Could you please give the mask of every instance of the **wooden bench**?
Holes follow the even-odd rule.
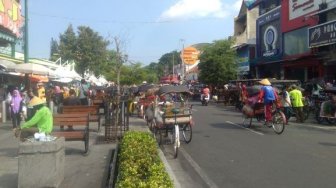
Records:
[[[77,114],[73,113],[74,114],[54,114],[53,117],[53,123],[54,129],[52,133],[53,136],[62,137],[64,137],[66,141],[84,141],[85,150],[84,154],[88,154],[89,148],[89,116],[91,116],[87,113],[81,113]],[[64,125],[65,126],[70,126],[74,129],[69,130],[65,129],[63,130]],[[59,130],[54,128],[59,127]]]
[[[88,113],[90,114],[90,118],[89,121],[92,122],[97,122],[98,124],[98,132],[100,129],[100,124],[101,120],[99,112],[99,106],[93,105],[95,106],[74,105],[76,106],[63,106],[61,109],[61,113],[64,114],[71,114],[75,113],[77,114],[82,113],[86,114]]]

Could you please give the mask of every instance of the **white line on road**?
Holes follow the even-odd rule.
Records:
[[[200,167],[192,158],[181,146],[179,149],[179,150],[190,164],[203,180],[209,187],[214,188],[218,188],[218,187],[205,173]]]
[[[249,131],[259,135],[264,135],[264,134],[253,130],[242,126],[238,124],[234,123],[230,121],[226,121],[226,123],[228,123],[232,125],[237,126],[244,129],[249,130]]]

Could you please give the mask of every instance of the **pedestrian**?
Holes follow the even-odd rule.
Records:
[[[88,105],[88,99],[89,91],[89,87],[88,87],[86,82],[85,79],[82,79],[79,87],[79,98],[81,102],[81,105]]]
[[[13,129],[14,129],[20,126],[21,119],[22,103],[22,98],[18,90],[14,89],[16,90],[13,90],[11,99],[10,104],[10,109],[12,121]]]
[[[55,114],[60,113],[60,109],[62,105],[63,101],[63,94],[59,86],[55,86],[54,89],[52,96],[52,100],[54,104],[54,106],[53,113]]]
[[[37,83],[37,96],[41,99],[46,102],[46,91],[44,86],[42,82],[38,82],[40,83]]]
[[[288,94],[289,87],[288,86],[284,87],[284,88],[282,92],[282,104],[284,108],[284,114],[286,118],[286,124],[288,124],[288,121],[291,116],[292,111],[292,107],[289,92]]]
[[[291,103],[296,115],[296,122],[301,123],[303,123],[304,122],[303,107],[304,106],[302,98],[302,93],[297,86],[293,85],[292,84],[289,94],[290,94],[291,102]]]
[[[20,128],[15,129],[15,135],[17,136],[21,135],[20,136],[21,141],[23,141],[27,138],[34,136],[35,133],[43,133],[47,135],[51,133],[53,128],[53,117],[51,112],[48,107],[45,106],[45,101],[44,101],[38,97],[34,97],[29,103],[28,106],[33,107],[36,112],[32,118],[28,121],[23,124]]]
[[[278,109],[279,107],[277,102],[276,102],[279,98],[277,93],[272,86],[269,80],[267,79],[263,79],[260,81],[259,82],[262,86],[259,93],[258,97],[258,101],[259,103],[263,100],[264,105],[265,123],[266,126],[271,127],[272,125],[272,107],[274,102],[277,106]]]
[[[81,101],[79,99],[76,95],[76,91],[74,89],[70,89],[69,92],[69,97],[65,99],[64,100],[63,105],[66,106],[77,105],[81,105]]]

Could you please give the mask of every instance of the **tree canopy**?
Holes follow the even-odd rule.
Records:
[[[198,66],[200,71],[199,76],[199,80],[204,83],[211,84],[220,84],[228,82],[228,81],[236,78],[237,72],[236,58],[236,54],[235,50],[231,48],[233,41],[231,40],[219,40],[205,47],[203,52],[200,57],[200,63]]]

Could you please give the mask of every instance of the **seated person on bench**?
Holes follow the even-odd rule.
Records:
[[[37,97],[35,97],[29,102],[28,106],[34,108],[35,111],[36,109],[36,112],[30,120],[21,125],[21,128],[19,128],[15,130],[15,135],[17,136],[21,135],[20,136],[21,141],[23,141],[27,138],[34,136],[35,133],[44,133],[48,136],[50,134],[53,128],[53,117],[51,112],[48,107],[45,106],[45,101]]]

